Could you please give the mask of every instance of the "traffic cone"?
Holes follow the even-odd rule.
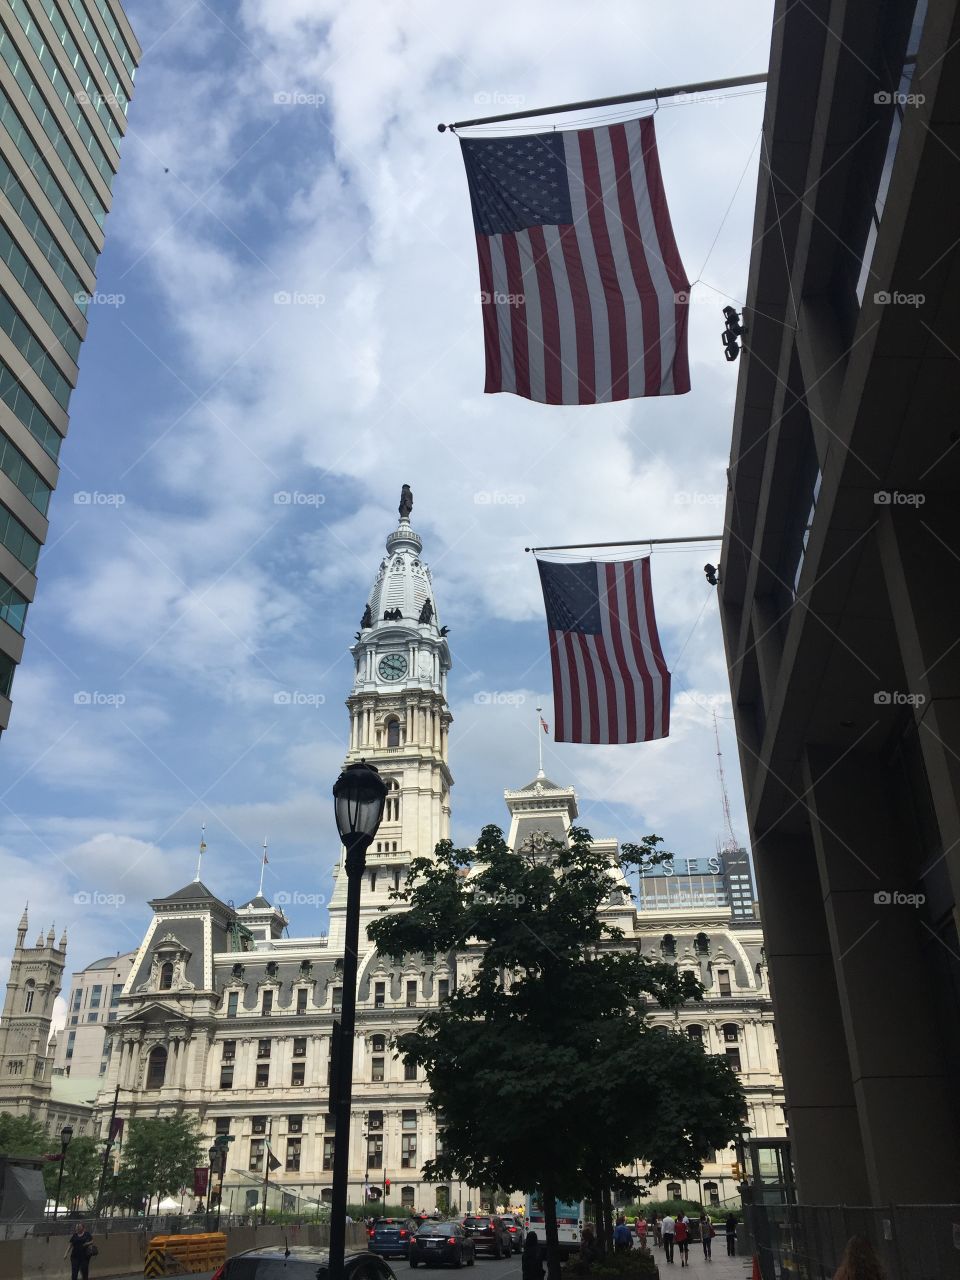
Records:
[[[751,1280],[762,1280],[759,1260],[759,1256],[755,1254],[753,1257]]]

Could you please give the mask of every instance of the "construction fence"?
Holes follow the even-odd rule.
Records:
[[[832,1280],[850,1237],[866,1237],[875,1249],[888,1280],[932,1280],[960,1276],[960,1204],[939,1205],[893,1205],[886,1207],[776,1205],[745,1205],[743,1214],[748,1236],[748,1250],[759,1258],[762,1280]]]

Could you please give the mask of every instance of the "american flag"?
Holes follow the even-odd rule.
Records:
[[[652,740],[668,736],[671,681],[659,642],[652,598],[649,556],[631,561],[558,563],[537,560],[547,616],[554,690],[555,741],[601,744],[629,743]]]
[[[680,394],[690,390],[687,343],[689,285],[677,250],[662,183],[653,117],[591,129],[492,139],[460,139],[469,183],[479,260],[486,366],[485,392],[508,392],[549,404],[591,404],[635,397]]]

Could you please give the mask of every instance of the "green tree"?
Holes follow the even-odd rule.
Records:
[[[29,1116],[14,1116],[7,1112],[0,1112],[0,1154],[16,1156],[37,1156],[54,1149],[41,1123]]]
[[[60,1191],[60,1204],[72,1206],[79,1201],[90,1202],[96,1191],[102,1160],[96,1139],[90,1137],[75,1137],[67,1147],[63,1167],[63,1179]],[[52,1198],[56,1194],[60,1171],[60,1160],[49,1163],[44,1169],[44,1180],[48,1196]]]
[[[180,1192],[186,1186],[192,1186],[194,1168],[201,1164],[202,1138],[192,1117],[178,1116],[132,1120],[124,1146],[122,1163],[117,1182],[117,1202],[139,1209],[156,1197],[158,1202],[165,1196]]]
[[[728,1065],[685,1037],[650,1024],[650,1007],[673,1009],[703,994],[699,980],[671,964],[651,962],[625,944],[623,933],[602,921],[600,909],[609,897],[617,867],[582,828],[571,828],[569,845],[554,841],[529,854],[509,849],[498,827],[486,826],[474,852],[441,842],[433,859],[414,859],[407,887],[391,896],[410,905],[407,911],[384,915],[367,929],[379,952],[392,958],[482,947],[474,978],[395,1041],[401,1053],[425,1068],[444,1139],[442,1154],[425,1165],[426,1177],[543,1191],[550,1280],[560,1276],[553,1198],[609,1197],[610,1188],[637,1187],[617,1170],[644,1160],[652,1178],[695,1175],[705,1157],[732,1138],[744,1109],[743,1091]],[[619,869],[650,866],[666,858],[655,835],[622,847]]]

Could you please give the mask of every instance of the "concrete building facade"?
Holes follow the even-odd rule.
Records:
[[[107,1064],[106,1043],[106,1027],[117,1019],[120,996],[137,952],[104,957],[72,975],[65,1026],[56,1038],[52,1069],[54,1076],[95,1081],[106,1073]]]
[[[87,331],[89,299],[96,294],[96,264],[104,242],[104,229],[140,49],[118,0],[8,0],[0,9],[0,734],[9,722],[12,679],[23,652],[26,613],[36,591],[38,555],[47,535],[50,498],[58,480],[60,449],[67,431],[70,395],[77,382],[79,349]]]
[[[957,530],[960,459],[953,409],[960,383],[960,259],[953,211],[960,188],[957,146],[960,16],[957,3],[896,0],[883,4],[777,0],[752,253],[746,299],[719,592],[766,947],[783,1056],[788,1117],[800,1197],[803,1204],[908,1205],[960,1202],[960,940],[960,652],[954,602],[960,582]]]

